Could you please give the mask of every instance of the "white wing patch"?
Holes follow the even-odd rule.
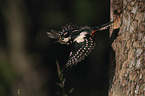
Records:
[[[88,33],[84,31],[85,32],[81,32],[79,36],[76,38],[75,38],[73,42],[77,41],[75,42],[79,43],[84,42],[84,36],[85,38],[87,33],[88,35]]]

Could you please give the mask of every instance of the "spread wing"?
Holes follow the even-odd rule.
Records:
[[[87,37],[89,38],[85,37],[84,40],[84,42],[79,43],[75,42],[72,44],[74,44],[70,53],[70,54],[69,58],[65,67],[72,66],[72,65],[76,65],[77,63],[82,61],[85,57],[89,55],[92,50],[94,49],[95,45],[95,43],[92,39],[92,37]]]

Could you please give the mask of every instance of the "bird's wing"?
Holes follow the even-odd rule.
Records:
[[[94,49],[95,45],[95,43],[92,39],[92,37],[85,37],[84,40],[84,42],[78,43],[79,42],[74,42],[72,46],[72,48],[70,53],[69,58],[67,62],[66,67],[70,66],[75,65],[79,62],[83,60],[86,56],[88,56],[93,49]]]

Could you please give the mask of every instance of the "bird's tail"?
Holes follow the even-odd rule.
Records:
[[[110,25],[111,27],[112,22],[113,23],[115,22],[113,21],[108,23],[95,27],[93,27],[93,30],[91,34],[93,37],[95,32],[107,29]]]

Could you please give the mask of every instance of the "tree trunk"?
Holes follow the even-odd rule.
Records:
[[[143,0],[111,0],[111,20],[116,22],[114,24],[110,30],[113,31],[113,29],[115,29],[119,27],[119,32],[117,37],[114,41],[112,45],[113,48],[115,52],[115,55],[116,65],[110,65],[112,66],[116,66],[114,72],[115,73],[112,79],[112,83],[110,84],[109,95],[110,96],[145,96],[145,1]],[[112,33],[111,31],[111,33],[110,36]]]

